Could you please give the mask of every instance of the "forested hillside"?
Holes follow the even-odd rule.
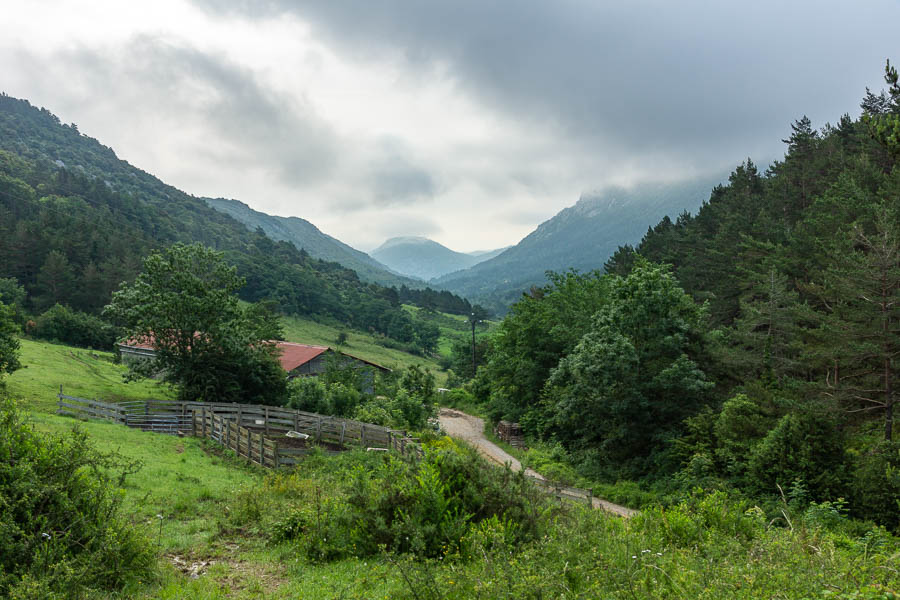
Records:
[[[575,269],[584,272],[600,268],[620,244],[637,242],[649,225],[666,215],[674,215],[698,208],[709,192],[710,187],[724,178],[710,177],[672,184],[645,184],[630,190],[611,188],[598,193],[586,194],[573,206],[565,209],[544,223],[514,246],[494,257],[470,268],[436,278],[435,284],[476,301],[501,314],[528,289],[548,283],[545,272]]]
[[[894,528],[900,525],[900,451],[894,424],[897,356],[900,352],[900,95],[896,70],[887,68],[888,93],[866,93],[858,120],[846,115],[817,131],[805,116],[791,126],[785,157],[762,173],[749,159],[736,168],[726,184],[717,186],[698,212],[660,221],[635,248],[623,245],[606,264],[607,273],[561,274],[516,303],[492,340],[488,362],[474,386],[495,418],[519,419],[533,436],[559,444],[558,450],[594,480],[642,479],[663,490],[702,488],[739,490],[754,497],[777,497],[780,492],[807,502],[837,501],[840,509]]]
[[[356,273],[338,264],[315,259],[287,242],[278,242],[209,207],[202,199],[190,196],[117,158],[113,151],[79,132],[75,125],[64,125],[48,110],[35,108],[26,101],[3,95],[0,99],[0,279],[4,279],[3,302],[17,303],[34,316],[60,303],[86,313],[97,313],[120,283],[134,278],[149,250],[180,242],[198,242],[221,251],[247,281],[239,293],[245,301],[268,301],[273,308],[284,313],[313,316],[385,335],[412,345],[433,338],[433,328],[413,321],[400,307],[398,290],[361,282]]]
[[[356,272],[363,281],[377,283],[381,285],[397,287],[402,286],[423,287],[422,283],[391,271],[384,265],[365,253],[355,249],[324,233],[307,220],[297,217],[282,217],[270,215],[254,210],[240,201],[221,198],[204,198],[207,204],[245,224],[251,230],[261,229],[271,238],[278,241],[286,241],[309,253],[312,257],[332,262],[336,262]]]

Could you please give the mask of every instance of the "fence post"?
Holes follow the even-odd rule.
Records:
[[[145,400],[145,416],[148,416],[149,414],[149,400]]]
[[[201,424],[202,430],[202,436],[204,439],[207,437],[206,432],[206,408],[204,405],[202,408]]]
[[[264,409],[264,430],[266,435],[270,434],[269,433],[269,408],[267,405]]]
[[[195,410],[191,409],[191,433],[192,437],[196,437],[196,414]],[[127,413],[125,417],[126,419],[126,424],[127,422]]]
[[[365,424],[362,424],[361,429],[361,438],[360,442],[362,447],[366,448],[366,428]]]
[[[264,436],[261,434],[259,434],[259,464],[265,468],[264,447]]]
[[[320,442],[321,438],[321,434],[322,422],[323,417],[320,415],[318,415],[316,425],[316,442]]]
[[[342,422],[342,426],[341,431],[339,444],[343,447],[346,428],[346,422]]]
[[[239,427],[243,426],[242,425],[242,406],[237,406],[237,422]],[[232,405],[234,406],[237,404],[233,402]]]
[[[225,427],[224,444],[226,448],[230,448],[231,435],[231,422],[229,421],[225,423]]]
[[[299,415],[295,410],[294,418],[293,416],[294,426],[294,431],[299,431]]]

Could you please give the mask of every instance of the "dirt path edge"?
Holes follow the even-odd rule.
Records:
[[[513,471],[519,471],[524,469],[519,461],[484,436],[484,423],[483,419],[449,408],[441,408],[439,414],[439,422],[444,431],[451,437],[462,440],[470,444],[483,456],[490,461],[500,465],[508,464]],[[608,501],[601,498],[593,497],[593,507],[627,518],[633,516],[637,511]],[[541,479],[545,479],[542,475],[530,469],[525,468],[525,474]]]

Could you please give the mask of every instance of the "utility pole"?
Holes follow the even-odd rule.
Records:
[[[476,352],[475,329],[476,320],[474,311],[471,315],[472,339],[472,375],[473,379],[475,378],[477,365],[476,364]]]

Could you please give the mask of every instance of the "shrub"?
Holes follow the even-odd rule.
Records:
[[[298,377],[291,380],[288,385],[289,395],[287,406],[291,408],[309,412],[313,412],[327,415],[330,409],[327,402],[325,385],[316,377]]]
[[[454,555],[465,556],[473,540],[499,536],[505,543],[516,544],[538,537],[541,527],[540,492],[521,475],[487,465],[471,450],[461,448],[445,441],[428,450],[422,462],[408,462],[389,455],[376,467],[356,467],[344,498],[316,496],[312,506],[308,503],[291,511],[273,528],[277,540],[296,539],[305,555],[313,560],[330,560],[352,555],[362,557],[386,551],[412,554],[419,558],[433,558]]]
[[[832,418],[825,414],[816,412],[795,412],[783,416],[778,423],[753,449],[748,466],[751,481],[761,493],[774,493],[779,485],[783,488],[798,480],[805,482],[812,498],[821,500],[845,495],[846,483],[845,478],[847,459],[841,435]]]
[[[57,304],[36,318],[35,325],[31,330],[31,334],[38,338],[65,343],[71,345],[102,350],[111,350],[115,344],[120,330],[95,316],[72,310],[64,306]]]
[[[852,512],[859,518],[870,519],[890,529],[900,528],[900,442],[882,442],[868,454],[858,458],[854,475]]]
[[[155,557],[149,540],[120,514],[122,496],[116,489],[137,466],[114,454],[101,454],[90,445],[85,432],[76,429],[64,436],[49,436],[37,433],[23,421],[15,404],[4,399],[0,408],[0,596],[36,597],[79,597],[91,590],[116,590],[132,579],[145,578],[153,571]],[[114,482],[113,473],[118,473],[118,480]]]

